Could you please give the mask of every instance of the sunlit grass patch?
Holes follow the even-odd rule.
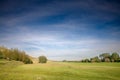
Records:
[[[2,60],[4,61],[0,61],[0,79],[3,80],[119,80],[120,76],[119,77],[120,71],[120,63],[75,63],[59,62],[53,62],[51,61],[45,64],[22,64],[21,62],[13,61],[6,61]]]

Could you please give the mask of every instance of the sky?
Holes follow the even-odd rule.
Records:
[[[48,59],[53,60],[79,60],[92,57],[97,56],[102,53],[109,53],[116,52],[120,54],[120,1],[118,0],[0,0],[0,46],[4,46],[10,48],[19,48],[17,49],[23,50],[29,55],[34,56],[32,57],[37,57],[41,55],[47,56]]]

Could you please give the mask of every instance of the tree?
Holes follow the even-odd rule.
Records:
[[[100,58],[99,60],[98,56],[94,57],[89,60],[92,62],[100,62]]]
[[[44,56],[39,56],[39,63],[46,63],[47,62],[47,58]]]
[[[102,53],[104,54],[100,54],[99,57],[101,57],[101,61],[103,61],[104,63],[105,59],[105,58],[109,58],[110,60],[110,56],[111,57],[109,53]]]
[[[83,61],[88,62],[89,62],[89,59],[86,59]]]
[[[63,60],[63,62],[67,62],[67,60]]]
[[[0,58],[7,59],[8,60],[12,60],[21,61],[26,64],[32,64],[33,63],[29,56],[27,55],[26,54],[24,51],[21,51],[16,48],[12,49],[14,48],[10,49],[9,49],[5,47],[0,47]]]
[[[113,59],[116,63],[119,59],[119,54],[117,52],[114,52],[113,54],[112,52],[111,59]]]

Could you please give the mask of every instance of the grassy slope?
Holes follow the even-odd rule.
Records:
[[[73,63],[53,62],[49,62],[46,64],[23,64],[19,62],[13,61],[11,62],[7,61],[0,61],[0,80],[119,80],[120,76],[120,63]]]

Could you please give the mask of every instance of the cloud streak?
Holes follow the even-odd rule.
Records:
[[[20,48],[18,49],[24,50],[29,54],[36,57],[40,55],[46,55],[49,59],[60,60],[66,59],[71,60],[75,59],[78,60],[86,57],[90,57],[98,55],[104,52],[120,52],[120,45],[119,47],[120,41],[120,36],[119,38],[120,32],[120,22],[119,24],[120,18],[120,13],[119,9],[120,7],[119,2],[115,1],[117,0],[111,2],[106,0],[99,0],[101,1],[94,0],[88,1],[90,0],[83,1],[85,0],[65,0],[50,0],[52,1],[47,0],[43,1],[44,0],[30,0],[30,2],[23,0],[19,1],[18,0],[14,1],[5,1],[0,3],[0,34],[0,45],[4,45],[10,48],[15,47]]]
[[[67,39],[63,37],[59,37],[62,35],[58,36],[60,35],[53,35],[56,33],[50,34],[41,34],[37,32],[36,31],[31,33],[32,30],[27,30],[22,28],[23,32],[26,31],[27,35],[20,33],[21,34],[16,34],[8,35],[8,37],[6,37],[0,42],[3,42],[3,45],[5,45],[9,47],[17,47],[28,52],[31,55],[37,57],[39,55],[46,55],[51,59],[53,57],[58,57],[58,55],[60,59],[65,59],[67,56],[69,60],[69,57],[74,56],[74,57],[77,56],[82,57],[80,58],[88,57],[89,54],[89,57],[95,55],[95,53],[100,54],[102,53],[100,52],[112,52],[116,51],[119,52],[119,49],[120,45],[119,47],[120,42],[116,40],[109,40],[93,38],[79,39],[79,37],[76,41],[76,39]],[[11,36],[15,36],[13,37],[11,39]],[[30,29],[29,27],[28,29]]]

